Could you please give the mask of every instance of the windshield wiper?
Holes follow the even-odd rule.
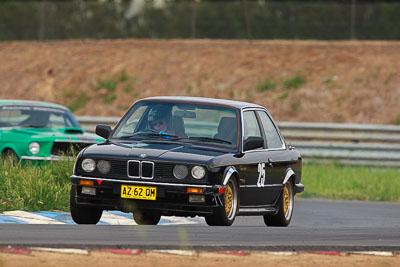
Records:
[[[120,138],[131,138],[137,135],[128,135],[119,137]]]
[[[134,134],[134,136],[141,136],[154,137],[158,137],[169,138],[167,139],[173,138],[174,140],[179,139],[180,139],[180,137],[173,135],[171,135],[167,133],[139,133],[141,132]]]
[[[176,140],[180,139],[180,137],[173,135],[172,135],[165,133],[161,133],[149,132],[151,133],[143,132],[139,132],[134,134],[120,137],[118,138],[130,138],[138,136],[145,137],[162,137],[166,139],[172,139]]]
[[[192,139],[202,141],[209,141],[219,143],[233,144],[230,142],[225,140],[214,138],[202,136],[198,137],[190,137],[187,139]]]

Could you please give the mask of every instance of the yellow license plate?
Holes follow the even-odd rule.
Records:
[[[141,199],[148,200],[156,200],[156,194],[157,188],[155,187],[134,186],[127,185],[122,185],[121,188],[121,198]]]

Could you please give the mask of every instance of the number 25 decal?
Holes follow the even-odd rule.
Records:
[[[265,163],[259,163],[258,165],[258,169],[259,175],[257,183],[257,187],[264,187],[265,183]]]

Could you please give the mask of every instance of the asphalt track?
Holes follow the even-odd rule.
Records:
[[[14,223],[0,224],[0,246],[26,247],[31,246],[82,248],[121,248],[154,249],[241,250],[259,250],[302,251],[313,250],[360,251],[364,250],[395,251],[400,252],[400,203],[312,200],[296,199],[294,215],[291,225],[286,228],[266,227],[263,222],[262,217],[238,217],[232,227],[210,227],[197,217],[196,223],[188,224],[175,224],[152,226],[122,225],[111,225],[35,224],[18,224]]]

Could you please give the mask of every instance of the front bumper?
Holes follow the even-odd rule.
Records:
[[[44,157],[40,156],[21,156],[21,160],[26,161],[55,161],[66,160],[70,160],[70,161],[74,160],[74,157],[64,156],[51,155],[51,156]]]
[[[76,204],[84,206],[96,207],[105,210],[118,210],[128,212],[136,210],[155,212],[165,215],[186,216],[206,216],[211,215],[222,209],[222,202],[220,198],[219,188],[224,187],[220,185],[198,185],[186,184],[162,183],[147,181],[136,181],[85,177],[72,175],[71,178],[72,186],[72,190],[76,190],[75,199]],[[121,198],[121,185],[127,185],[148,186],[157,187],[157,195],[156,200],[142,200]],[[205,197],[205,202],[189,202],[189,195],[199,195],[186,192],[189,187],[201,188]],[[91,180],[93,181],[96,194],[92,195],[82,194],[82,185],[80,185],[80,180]]]
[[[295,184],[295,193],[300,193],[304,191],[304,185],[300,183],[299,184]]]

